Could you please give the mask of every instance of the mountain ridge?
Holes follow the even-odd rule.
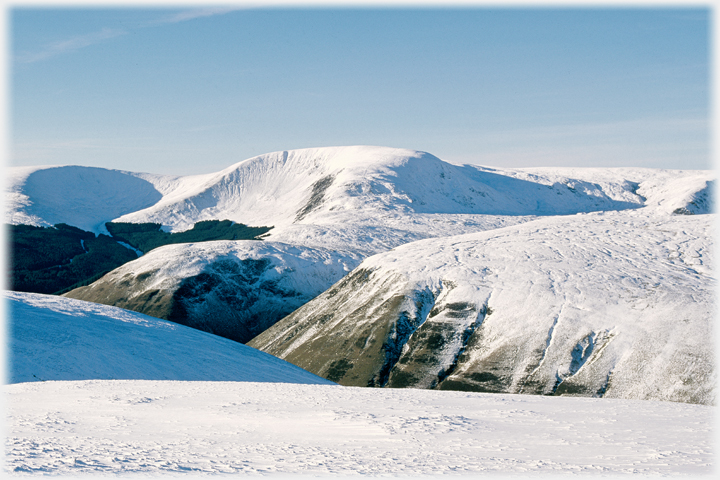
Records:
[[[231,220],[249,225],[276,225],[278,232],[297,223],[324,223],[341,213],[393,214],[535,215],[563,214],[644,207],[646,198],[653,199],[659,189],[671,212],[686,206],[692,193],[703,189],[714,176],[710,171],[676,171],[645,169],[604,169],[550,168],[512,169],[450,164],[426,152],[380,147],[356,146],[352,147],[330,147],[274,152],[244,160],[216,173],[181,177],[72,166],[42,168],[10,167],[6,222],[47,226],[62,223],[104,234],[104,222],[160,223],[169,231],[182,231],[203,220]],[[673,192],[679,182],[682,192]],[[691,213],[708,212],[702,208]]]
[[[713,242],[712,236],[714,172],[624,168],[497,168],[451,164],[423,151],[355,146],[273,152],[236,163],[218,173],[184,177],[116,172],[107,175],[133,186],[138,178],[152,186],[153,205],[133,210],[143,197],[112,207],[126,212],[111,221],[156,222],[167,232],[179,232],[195,222],[218,218],[251,225],[273,225],[260,249],[247,242],[183,244],[158,248],[68,296],[95,292],[91,299],[173,317],[176,311],[196,312],[198,318],[212,318],[216,312],[228,311],[227,321],[199,327],[228,336],[218,328],[241,323],[232,311],[249,311],[255,326],[235,338],[248,344],[286,359],[324,377],[343,384],[656,399],[713,404],[714,365],[709,332],[714,307]],[[32,201],[25,187],[36,169],[19,169],[12,178],[10,218],[42,221],[43,205]],[[277,288],[283,281],[302,282],[311,270],[324,280],[303,295],[296,289]],[[95,226],[106,210],[84,212],[92,203],[86,200],[67,214]],[[47,183],[50,199],[66,186]],[[210,252],[231,246],[235,253],[224,256]],[[181,275],[182,263],[201,267]],[[103,177],[95,170],[84,181]],[[298,268],[282,270],[297,261]]]

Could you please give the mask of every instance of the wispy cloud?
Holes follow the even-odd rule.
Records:
[[[48,59],[58,55],[69,53],[117,37],[131,33],[126,29],[104,28],[99,31],[83,35],[76,36],[49,44],[39,51],[35,52],[24,52],[15,56],[15,61],[22,63],[32,63]],[[211,16],[222,15],[238,9],[237,7],[218,7],[214,8],[192,9],[164,16],[140,26],[135,27],[138,29],[178,23]]]
[[[38,52],[28,53],[23,53],[16,56],[15,60],[21,63],[32,63],[47,59],[57,55],[71,52],[96,44],[112,38],[127,34],[127,30],[104,28],[102,30],[88,34],[72,37],[68,39],[52,43],[48,45],[42,50]]]
[[[151,23],[154,25],[178,23],[199,18],[221,15],[237,10],[239,8],[229,7],[220,7],[216,8],[193,9],[166,16],[159,19]]]

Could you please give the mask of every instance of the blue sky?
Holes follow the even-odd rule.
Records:
[[[217,171],[249,157],[278,150],[335,145],[380,145],[428,151],[449,162],[514,167],[539,166],[627,166],[698,169],[710,168],[710,10],[703,8],[493,8],[480,6],[468,8],[216,8],[17,8],[9,10],[9,114],[11,165],[73,164],[182,175]]]

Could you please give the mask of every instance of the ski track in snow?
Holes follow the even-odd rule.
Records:
[[[712,407],[662,402],[431,391],[410,389],[374,389],[336,386],[232,382],[108,381],[84,381],[21,383],[4,387],[8,408],[6,471],[16,474],[113,475],[132,473],[154,474],[205,473],[345,475],[423,475],[489,473],[518,474],[556,473],[674,475],[710,475],[713,461],[711,445]]]

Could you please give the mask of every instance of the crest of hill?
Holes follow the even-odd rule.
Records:
[[[118,221],[141,222],[157,222],[181,230],[187,228],[195,221],[222,217],[250,225],[274,224],[278,233],[285,226],[295,223],[314,224],[329,216],[337,217],[344,214],[350,218],[358,212],[380,214],[475,214],[498,215],[551,215],[603,210],[617,210],[642,206],[642,198],[634,193],[637,186],[621,177],[599,183],[570,179],[554,171],[524,175],[520,172],[471,166],[454,166],[426,152],[380,147],[334,147],[277,152],[252,158],[229,168],[191,190],[168,196],[150,208],[121,217]]]
[[[6,222],[13,224],[23,224],[39,226],[51,226],[62,223],[77,227],[83,230],[108,234],[103,225],[110,219],[151,206],[159,201],[163,196],[152,183],[131,172],[83,166],[54,166],[52,167],[20,167],[10,168],[6,186]]]

